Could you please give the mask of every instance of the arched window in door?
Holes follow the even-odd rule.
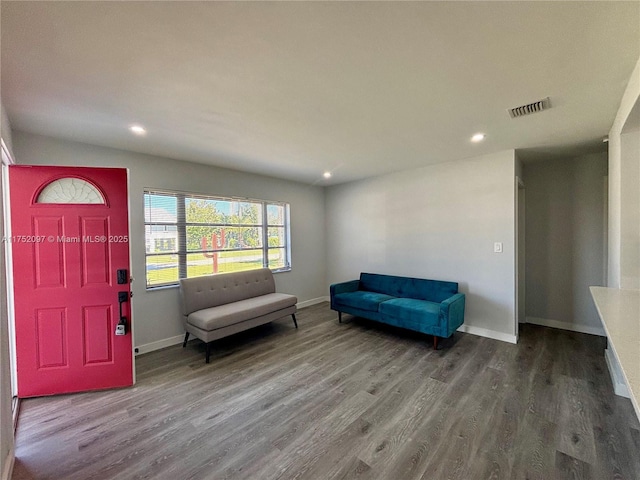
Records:
[[[104,204],[106,203],[103,195],[94,185],[80,178],[70,178],[60,178],[51,182],[42,189],[37,198],[36,203],[73,204]]]

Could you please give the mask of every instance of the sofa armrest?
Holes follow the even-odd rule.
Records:
[[[353,280],[345,282],[333,284],[330,287],[330,294],[331,298],[337,294],[357,291],[359,286],[359,280]]]
[[[330,305],[332,310],[339,311],[334,302],[335,295],[343,293],[354,292],[358,290],[359,284],[359,280],[353,280],[351,281],[333,284],[330,287]]]
[[[452,334],[464,321],[465,299],[465,295],[461,293],[458,293],[440,302],[440,321],[443,327],[446,331],[448,335]]]

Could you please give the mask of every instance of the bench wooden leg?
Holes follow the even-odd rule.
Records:
[[[292,314],[293,321],[296,329],[298,328],[297,321],[295,315],[296,314]]]
[[[341,313],[339,310],[338,313],[339,323],[341,323]]]
[[[189,337],[189,332],[186,332],[184,341],[182,346],[184,347],[182,348],[185,348],[187,344]]]
[[[438,346],[438,337],[434,335],[433,338],[433,344],[434,350],[437,350]]]
[[[206,355],[206,363],[209,364],[210,362],[211,344],[211,342],[207,342],[205,347]]]

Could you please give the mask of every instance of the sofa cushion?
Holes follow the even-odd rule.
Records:
[[[254,297],[275,293],[275,283],[272,272],[267,268],[237,272],[207,275],[180,280],[180,291],[183,313],[186,316],[194,312],[211,307],[227,304]]]
[[[377,312],[380,304],[385,301],[394,299],[395,297],[386,294],[359,290],[359,291],[337,294],[334,298],[335,305],[343,305],[364,310]]]
[[[361,273],[359,289],[364,290],[391,295],[395,297],[410,298],[425,300],[439,303],[458,292],[458,283],[452,282],[423,279],[379,274]]]
[[[437,325],[440,311],[440,304],[423,300],[404,298],[398,298],[384,302],[380,306],[380,313],[394,318],[400,320],[400,323],[394,322],[400,326],[415,329],[412,325]]]
[[[188,323],[203,330],[208,331],[219,329],[293,306],[297,303],[297,298],[292,295],[277,293],[272,293],[255,297],[223,305],[202,309],[189,314],[187,318]]]

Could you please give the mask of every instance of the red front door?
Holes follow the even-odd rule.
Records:
[[[131,335],[127,174],[126,169],[29,166],[9,166],[9,174],[12,248],[18,393],[19,397],[49,395],[133,385],[133,360]]]

